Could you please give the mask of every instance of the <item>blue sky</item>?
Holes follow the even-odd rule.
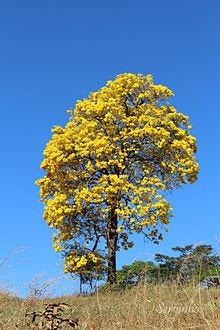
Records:
[[[179,111],[189,115],[193,126],[192,133],[198,138],[198,152],[197,157],[201,168],[198,182],[173,192],[169,197],[174,209],[174,216],[162,243],[158,246],[143,244],[141,236],[137,238],[135,248],[118,255],[118,266],[131,262],[136,258],[147,260],[156,252],[169,254],[172,246],[199,243],[212,244],[219,252],[220,244],[219,213],[218,209],[220,201],[219,185],[219,94],[220,22],[219,18],[220,4],[218,0],[187,0],[183,1],[123,0],[100,1],[46,0],[31,1],[1,0],[0,5],[0,68],[1,154],[1,241],[0,260],[4,260],[11,252],[15,253],[0,271],[2,281],[21,294],[25,294],[25,285],[37,275],[44,273],[47,278],[62,276],[61,259],[53,250],[51,240],[51,232],[42,218],[43,205],[39,202],[39,192],[33,181],[44,175],[39,168],[44,147],[51,136],[50,130],[55,125],[65,125],[68,119],[67,109],[74,106],[76,100],[87,97],[88,93],[98,89],[118,74],[126,72],[152,74],[156,83],[167,85],[176,95],[171,101]],[[66,285],[73,290],[75,286],[67,281]]]

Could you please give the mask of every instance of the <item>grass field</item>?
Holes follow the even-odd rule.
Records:
[[[119,329],[161,329],[174,330],[183,329],[214,330],[220,329],[220,288],[212,288],[207,290],[201,289],[195,286],[157,285],[142,284],[134,288],[121,292],[99,292],[91,296],[64,296],[59,298],[43,299],[36,298],[26,299],[20,299],[4,292],[0,294],[0,329],[10,330],[19,329],[73,329],[75,325],[73,321],[77,320],[78,325],[77,329],[89,329],[87,330],[106,329],[112,330]],[[52,327],[52,323],[51,319],[56,318],[56,313],[50,316],[50,321],[45,322],[45,315],[37,316],[35,322],[32,322],[33,316],[32,312],[43,313],[46,308],[46,304],[53,304],[55,307],[57,303],[64,303],[70,305],[65,311],[60,314],[60,320],[69,320],[70,323],[66,322],[62,327]],[[26,313],[31,315],[25,317]]]

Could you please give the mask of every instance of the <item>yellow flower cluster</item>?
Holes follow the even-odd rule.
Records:
[[[81,272],[94,270],[93,271],[97,270],[102,267],[103,267],[103,259],[100,257],[91,252],[89,253],[81,256],[77,256],[77,254],[71,253],[67,258],[66,256],[65,261],[64,272]]]
[[[68,111],[70,115],[69,121],[64,128],[57,126],[52,130],[53,134],[45,149],[41,167],[46,173],[44,177],[36,182],[40,187],[41,198],[45,205],[44,217],[49,226],[58,230],[55,249],[60,250],[65,241],[78,239],[81,234],[91,242],[99,234],[103,236],[110,216],[114,213],[117,217],[118,227],[117,232],[123,244],[126,236],[121,234],[133,230],[140,232],[149,227],[154,227],[159,223],[168,224],[172,208],[166,200],[163,192],[178,187],[183,183],[192,183],[196,181],[199,168],[195,158],[196,146],[196,139],[190,133],[191,126],[188,117],[181,113],[168,103],[167,99],[175,94],[165,86],[154,84],[152,76],[146,75],[126,73],[118,76],[98,91],[90,94],[88,98],[77,102],[74,111]],[[76,270],[84,267],[91,256],[71,258],[71,267]]]

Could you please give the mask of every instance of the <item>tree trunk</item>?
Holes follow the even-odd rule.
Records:
[[[107,277],[107,281],[110,285],[111,288],[116,282],[116,255],[117,247],[118,235],[116,231],[117,227],[117,216],[113,210],[111,213],[109,221],[107,225],[107,239],[108,259],[108,264]]]
[[[79,288],[80,294],[81,296],[83,292],[82,291],[83,275],[80,273],[80,287]]]

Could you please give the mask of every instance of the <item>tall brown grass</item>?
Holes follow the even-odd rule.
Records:
[[[119,292],[99,292],[90,296],[63,296],[59,298],[43,299],[32,298],[26,299],[20,299],[7,293],[0,294],[0,329],[11,330],[18,329],[22,330],[30,329],[30,325],[27,324],[25,315],[34,312],[42,312],[45,303],[65,303],[71,306],[66,313],[65,317],[79,320],[79,325],[78,329],[99,330],[125,329],[129,330],[136,329],[183,330],[187,329],[208,330],[215,330],[220,329],[220,288],[211,288],[205,290],[193,285],[184,286],[161,284],[154,285],[142,284],[134,288]],[[63,329],[69,329],[67,325]],[[32,329],[41,329],[36,327]]]

